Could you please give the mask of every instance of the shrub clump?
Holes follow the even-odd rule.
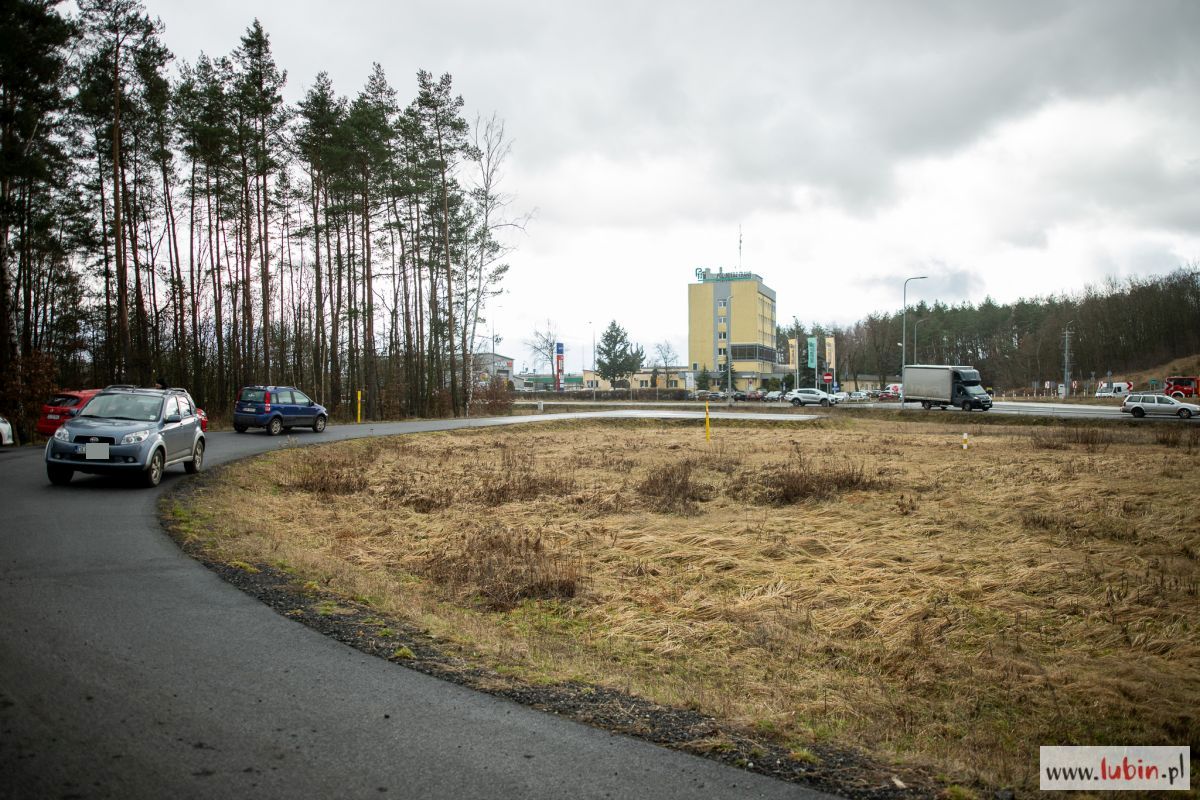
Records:
[[[1032,444],[1036,449],[1057,450],[1065,450],[1072,444],[1082,445],[1089,453],[1103,452],[1114,440],[1113,433],[1105,428],[1090,427],[1061,427],[1050,430],[1036,430],[1031,435]]]
[[[509,610],[525,599],[571,599],[580,591],[584,578],[581,560],[547,544],[540,533],[517,531],[498,523],[484,523],[457,535],[440,550],[426,557],[422,571],[433,580],[445,586],[462,598],[478,598],[491,610]]]
[[[552,472],[541,473],[536,470],[533,457],[523,455],[506,446],[501,452],[500,465],[482,474],[474,490],[475,497],[487,505],[496,505],[508,502],[533,500],[544,494],[568,495],[575,490],[575,481],[570,473]]]
[[[794,458],[784,463],[769,465],[758,472],[753,492],[757,501],[764,504],[779,506],[788,505],[810,500],[825,500],[835,496],[838,492],[859,489],[878,488],[882,485],[878,479],[867,477],[863,465],[851,462],[831,461],[817,464],[799,452]]]
[[[652,467],[644,478],[637,485],[637,490],[642,497],[652,501],[652,507],[656,510],[665,513],[676,513],[689,515],[698,513],[699,509],[696,503],[710,499],[710,489],[705,485],[694,482],[692,478],[692,463],[686,460],[681,462]]]
[[[365,491],[368,485],[365,468],[354,456],[347,457],[343,455],[324,459],[304,462],[298,466],[291,479],[283,486],[292,490],[323,495],[350,495]]]

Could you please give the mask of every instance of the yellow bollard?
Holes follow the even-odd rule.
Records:
[[[357,402],[357,422],[361,425],[361,390],[356,390]]]
[[[962,450],[969,450],[969,439],[968,435],[965,431],[962,435]]]
[[[709,405],[706,399],[705,410],[705,423],[706,441],[711,441],[711,434],[709,414]]]

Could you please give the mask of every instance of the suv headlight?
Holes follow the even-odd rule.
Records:
[[[70,442],[70,434],[64,426],[61,426],[55,430],[53,437],[56,440],[64,442]]]
[[[120,443],[124,445],[140,443],[146,440],[151,435],[153,431],[149,429],[145,429],[127,434],[122,439]]]

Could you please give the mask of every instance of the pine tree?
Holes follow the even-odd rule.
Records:
[[[597,372],[599,377],[612,383],[630,376],[638,371],[644,362],[645,356],[643,348],[630,343],[626,331],[613,320],[605,330],[597,347]]]
[[[239,116],[247,130],[241,141],[243,164],[250,167],[243,172],[246,228],[244,232],[245,242],[246,307],[243,312],[249,317],[249,272],[256,242],[261,296],[261,340],[263,367],[266,380],[272,380],[271,342],[270,211],[268,180],[272,172],[279,168],[279,132],[287,122],[281,92],[287,73],[279,71],[274,61],[269,38],[256,18],[242,38],[234,57],[239,73],[236,94]]]
[[[416,106],[426,136],[431,145],[439,180],[439,196],[441,204],[441,254],[444,261],[445,297],[447,320],[445,341],[448,347],[451,399],[454,415],[458,415],[463,406],[464,399],[459,390],[458,355],[455,343],[456,331],[454,311],[454,288],[450,228],[450,179],[460,159],[472,155],[467,137],[468,125],[461,115],[464,102],[461,96],[452,95],[452,77],[444,73],[435,84],[430,73],[422,70],[418,73],[418,94]]]
[[[4,46],[0,48],[0,216],[0,376],[8,376],[16,352],[10,301],[10,231],[19,214],[13,191],[48,172],[48,149],[44,145],[52,130],[56,116],[64,109],[63,80],[66,68],[66,47],[73,34],[72,26],[55,11],[54,3],[43,0],[3,0],[0,4],[0,30],[4,30]]]

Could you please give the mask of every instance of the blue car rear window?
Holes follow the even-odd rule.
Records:
[[[240,402],[255,403],[260,403],[264,402],[265,389],[255,389],[247,388],[242,391],[240,398]]]

